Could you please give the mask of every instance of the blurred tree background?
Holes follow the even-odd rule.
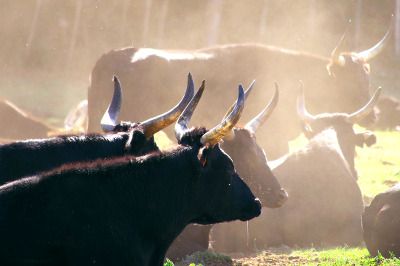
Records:
[[[62,118],[78,101],[85,98],[92,68],[99,57],[110,50],[128,46],[173,49],[194,49],[218,44],[248,42],[257,42],[316,53],[328,56],[347,27],[350,27],[347,42],[348,50],[362,50],[370,47],[382,38],[389,26],[392,13],[400,21],[400,0],[394,0],[300,0],[128,0],[0,0],[0,34],[1,38],[0,51],[0,97],[9,99],[38,115]],[[398,77],[400,66],[400,23],[397,22],[392,40],[381,56],[371,62],[373,86],[382,85],[386,93],[400,96]]]

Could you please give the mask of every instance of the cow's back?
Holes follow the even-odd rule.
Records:
[[[271,163],[274,174],[289,195],[288,201],[281,207],[277,209],[264,208],[261,216],[249,222],[248,226],[244,223],[230,223],[223,226],[219,225],[214,228],[212,235],[213,246],[217,251],[228,252],[236,252],[242,250],[251,250],[283,245],[296,246],[313,246],[342,245],[346,244],[353,245],[359,244],[362,240],[361,223],[361,217],[363,205],[361,192],[342,154],[338,152],[338,143],[329,141],[313,140],[307,146],[282,158],[279,162]]]
[[[268,122],[268,126],[261,129],[257,132],[261,146],[265,147],[270,157],[274,158],[278,154],[284,153],[287,149],[287,140],[296,137],[299,131],[299,126],[295,111],[295,101],[298,94],[299,80],[303,81],[312,95],[314,90],[311,85],[325,83],[323,79],[327,76],[325,68],[327,61],[321,58],[286,52],[268,46],[251,44],[221,46],[189,52],[187,56],[194,56],[191,60],[182,58],[169,60],[159,55],[151,55],[143,59],[137,55],[142,49],[129,48],[112,51],[102,56],[93,69],[89,91],[89,131],[100,131],[99,122],[111,96],[112,83],[111,79],[114,74],[118,76],[124,86],[123,96],[124,100],[120,116],[122,120],[141,121],[173,106],[186,86],[184,77],[191,71],[197,84],[204,78],[207,82],[207,90],[192,120],[209,127],[217,123],[228,107],[234,102],[238,84],[248,84],[255,79],[257,88],[249,99],[241,121],[247,121],[262,110],[268,100],[273,96],[273,82],[278,82],[280,89],[280,102]],[[323,93],[320,101],[329,100]],[[326,91],[330,90],[325,85]]]
[[[400,229],[400,185],[398,184],[387,191],[377,195],[372,201],[370,205],[366,207],[362,216],[363,232],[364,240],[368,249],[372,256],[378,255],[378,250],[384,257],[390,257],[393,252],[395,256],[399,256],[400,252],[400,237],[398,233]]]

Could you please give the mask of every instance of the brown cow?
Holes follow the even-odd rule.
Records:
[[[287,190],[290,197],[287,203],[279,209],[265,209],[261,217],[251,222],[247,225],[242,223],[230,223],[224,226],[218,225],[213,228],[212,236],[213,246],[217,252],[235,252],[278,245],[305,246],[337,245],[341,244],[356,245],[362,241],[361,224],[361,216],[363,208],[362,196],[355,177],[356,172],[354,168],[354,150],[356,145],[371,144],[375,142],[375,137],[369,133],[354,133],[352,126],[355,120],[359,119],[371,112],[381,90],[377,90],[371,100],[360,110],[349,115],[344,113],[311,115],[306,111],[303,100],[299,101],[299,114],[305,121],[307,130],[306,134],[312,138],[304,148],[289,154],[270,164],[281,185]]]
[[[201,124],[208,125],[215,123],[215,118],[225,110],[233,98],[222,98],[217,95],[227,95],[226,90],[233,88],[240,82],[249,82],[254,79],[263,84],[270,84],[276,80],[282,87],[282,99],[271,118],[269,126],[258,130],[258,140],[272,159],[288,152],[287,142],[300,134],[300,129],[297,123],[295,105],[297,93],[289,88],[294,88],[298,80],[303,80],[307,88],[306,95],[309,108],[314,112],[350,112],[360,106],[369,98],[370,72],[368,61],[380,51],[391,32],[390,28],[384,38],[370,49],[360,52],[343,52],[341,41],[329,57],[322,56],[260,44],[230,44],[190,51],[173,50],[175,51],[132,47],[111,51],[103,55],[97,62],[92,72],[88,95],[89,131],[100,131],[98,123],[110,97],[109,86],[109,76],[116,74],[130,90],[126,92],[124,98],[127,103],[121,112],[121,119],[140,121],[145,117],[153,116],[159,108],[167,108],[178,92],[175,88],[183,87],[180,77],[190,71],[208,82],[213,91],[204,97],[203,109],[197,117]],[[262,109],[262,101],[247,107],[249,113]],[[274,93],[269,89],[258,92],[260,98],[269,97]],[[143,106],[143,102],[157,102],[157,104],[150,104],[138,111],[136,106]],[[251,119],[248,115],[244,114],[244,119]],[[374,118],[372,114],[365,121]]]
[[[287,192],[282,188],[270,169],[267,163],[267,159],[263,150],[256,142],[255,133],[260,126],[269,118],[277,104],[279,95],[277,86],[275,83],[275,93],[273,98],[269,104],[256,116],[243,127],[235,127],[230,137],[226,138],[221,145],[222,149],[231,157],[235,164],[237,171],[244,179],[246,183],[261,201],[264,207],[275,208],[282,206],[286,201],[288,197]],[[187,226],[183,232],[178,237],[171,246],[166,256],[175,261],[184,258],[185,255],[189,255],[196,251],[203,251],[208,248],[209,234],[211,226],[203,226],[194,224]],[[247,98],[252,86],[245,93]]]
[[[364,240],[369,251],[372,256],[377,256],[378,252],[385,257],[390,257],[392,252],[395,257],[400,257],[400,183],[399,183],[383,193],[378,194],[372,201],[370,205],[365,208],[362,218]]]
[[[400,130],[400,101],[394,97],[388,96],[382,96],[379,100],[377,104],[377,110],[378,108],[377,117],[377,121],[373,125],[374,130]]]

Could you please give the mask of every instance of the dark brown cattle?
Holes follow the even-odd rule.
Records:
[[[269,118],[277,104],[279,95],[277,85],[274,96],[270,103],[256,116],[243,127],[235,127],[229,138],[228,136],[221,145],[222,149],[233,159],[236,169],[255,194],[261,201],[264,207],[275,208],[282,206],[286,201],[288,197],[286,191],[282,189],[279,183],[268,166],[267,159],[263,150],[257,143],[255,133],[264,122]],[[184,256],[199,251],[207,250],[209,245],[209,233],[212,226],[188,225],[171,246],[166,256],[175,261],[184,258]],[[246,97],[252,87],[246,91]]]
[[[47,137],[49,132],[53,131],[55,129],[42,120],[36,117],[21,109],[14,104],[9,101],[4,99],[0,99],[0,112],[1,120],[3,125],[0,129],[0,138],[4,139],[17,140],[39,138],[43,138]]]
[[[377,90],[373,97],[363,108],[349,115],[345,113],[310,115],[304,107],[304,99],[300,98],[298,107],[300,117],[305,120],[307,130],[305,133],[312,139],[305,147],[295,152],[289,154],[270,164],[281,185],[287,190],[290,196],[288,202],[279,209],[264,209],[262,216],[247,224],[230,223],[225,226],[218,225],[213,228],[212,239],[215,250],[221,252],[236,252],[251,249],[257,249],[278,245],[298,246],[351,245],[359,244],[362,240],[361,225],[361,215],[363,208],[362,196],[355,177],[356,172],[354,168],[354,150],[356,145],[363,146],[366,142],[369,146],[375,141],[375,137],[369,133],[355,133],[352,127],[355,120],[360,119],[371,111],[381,91]]]
[[[117,74],[130,90],[125,93],[126,104],[121,113],[121,118],[138,121],[155,114],[158,108],[165,108],[178,93],[175,89],[183,85],[180,77],[190,71],[208,82],[209,87],[214,89],[205,98],[206,105],[196,118],[201,124],[208,125],[215,123],[215,117],[222,114],[234,97],[223,99],[218,95],[227,95],[226,90],[233,88],[240,82],[249,82],[254,79],[261,84],[270,84],[275,80],[282,86],[282,100],[271,118],[270,127],[265,127],[258,132],[258,141],[266,150],[271,158],[275,158],[288,152],[287,142],[300,134],[300,129],[297,122],[295,106],[297,92],[287,88],[294,88],[299,80],[303,80],[307,88],[306,95],[309,108],[314,112],[350,112],[356,109],[369,98],[370,77],[368,60],[378,52],[389,35],[389,30],[384,39],[371,49],[361,52],[343,52],[341,43],[334,49],[330,57],[321,56],[259,44],[236,44],[224,45],[191,51],[173,51],[144,48],[127,48],[111,51],[103,55],[97,62],[92,72],[88,95],[89,131],[99,131],[98,123],[109,98],[109,75]],[[249,113],[254,113],[262,108],[262,101],[248,106]],[[264,99],[273,94],[269,88],[259,92],[258,97]],[[142,106],[143,102],[157,102],[157,105],[150,104],[139,111],[134,106]],[[244,113],[244,119],[251,119]],[[372,115],[366,120],[372,120]]]
[[[387,257],[395,256],[400,258],[400,184],[397,184],[385,192],[378,194],[372,201],[370,205],[366,207],[362,216],[363,232],[364,240],[369,251],[372,256],[377,256],[379,251],[382,256]]]
[[[386,96],[382,96],[379,100],[377,104],[377,110],[378,108],[377,117],[377,121],[373,125],[374,130],[400,130],[400,101],[394,97]]]

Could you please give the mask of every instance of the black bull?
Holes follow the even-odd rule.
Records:
[[[128,122],[118,123],[114,120],[117,119],[122,99],[122,89],[117,78],[114,78],[114,94],[110,105],[104,115],[108,119],[102,119],[102,128],[112,133],[103,135],[99,134],[83,135],[70,135],[44,139],[36,139],[16,142],[0,145],[0,184],[15,180],[23,176],[32,175],[60,166],[66,163],[95,160],[95,159],[119,156],[130,154],[138,156],[159,150],[154,141],[153,134],[174,122],[189,102],[194,93],[194,85],[190,74],[185,94],[179,103],[167,112],[158,116],[150,118],[145,121],[138,124]]]
[[[232,160],[219,148],[218,143],[236,124],[243,109],[244,97],[243,89],[239,87],[239,96],[236,104],[220,124],[208,131],[203,128],[197,129],[188,129],[186,113],[193,109],[202,93],[202,88],[191,101],[179,119],[175,127],[176,135],[181,146],[169,152],[152,154],[141,157],[128,156],[113,160],[102,160],[84,164],[76,163],[40,176],[35,176],[17,180],[0,187],[0,235],[0,257],[3,265],[28,265],[34,263],[44,265],[162,265],[165,253],[171,242],[188,223],[210,224],[237,219],[247,220],[259,215],[261,210],[261,205],[235,171]]]
[[[155,106],[163,108],[171,103],[170,99],[175,97],[177,93],[176,89],[183,85],[180,77],[190,71],[207,81],[210,90],[203,103],[200,114],[196,118],[202,125],[209,125],[215,123],[215,116],[219,117],[233,99],[234,93],[225,92],[240,82],[249,82],[255,78],[259,84],[267,85],[258,95],[262,100],[272,96],[272,92],[268,87],[274,80],[280,84],[282,98],[268,125],[258,132],[258,139],[269,155],[274,158],[285,153],[287,149],[287,141],[297,136],[300,132],[299,122],[296,116],[295,104],[298,93],[292,88],[297,88],[298,80],[303,80],[306,87],[306,96],[309,108],[313,113],[332,112],[350,112],[356,109],[369,99],[369,67],[367,60],[376,53],[376,49],[355,53],[339,53],[340,44],[329,57],[325,57],[258,44],[233,44],[191,51],[167,51],[151,49],[128,48],[107,52],[97,62],[92,72],[88,96],[89,131],[99,131],[98,122],[106,105],[109,94],[109,77],[115,73],[130,90],[125,92],[124,98],[128,104],[121,110],[121,119],[129,119],[140,120],[157,112]],[[249,114],[261,109],[262,105],[261,101],[247,107]],[[132,107],[142,106],[144,102],[155,103],[149,105],[133,112]],[[383,41],[388,39],[388,32],[378,46],[382,47]],[[222,98],[217,95],[232,95]],[[248,120],[250,117],[244,114],[244,118]],[[373,115],[364,121],[370,121]]]
[[[95,162],[91,165],[74,165],[72,169],[63,170],[59,169],[45,175],[22,179],[10,183],[0,187],[0,259],[2,265],[146,265],[152,266],[162,265],[166,250],[172,241],[188,223],[195,222],[204,224],[215,223],[237,219],[247,220],[259,215],[261,211],[261,205],[235,171],[231,160],[218,146],[201,148],[198,144],[203,130],[197,130],[192,142],[171,152],[142,157],[124,157],[115,161],[105,161]]]

